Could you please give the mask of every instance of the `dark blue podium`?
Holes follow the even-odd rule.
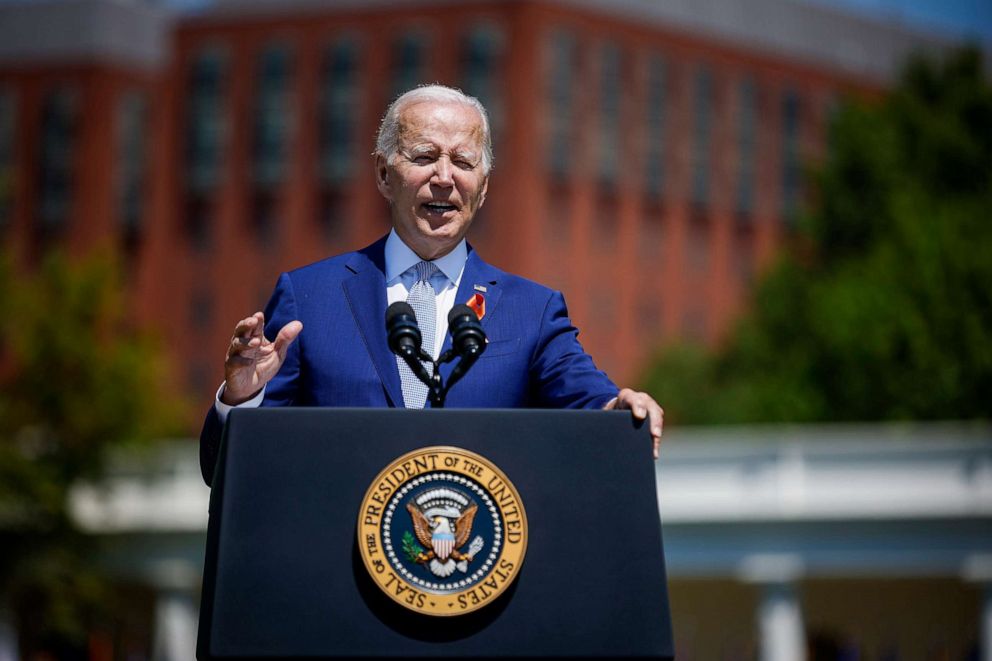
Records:
[[[650,439],[647,429],[625,412],[525,410],[430,410],[271,408],[233,411],[225,430],[212,491],[197,653],[199,659],[272,658],[422,658],[627,657],[672,658],[673,650],[663,551]],[[362,560],[355,534],[362,501],[378,473],[400,456],[424,446],[455,446],[483,456],[499,467],[516,487],[527,513],[527,552],[514,582],[487,607],[457,617],[431,617],[404,609],[374,584]]]

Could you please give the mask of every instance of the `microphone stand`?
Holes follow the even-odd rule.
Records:
[[[466,305],[454,305],[448,317],[453,346],[436,360],[421,346],[422,338],[413,309],[406,302],[393,302],[386,311],[386,323],[389,347],[393,353],[401,357],[416,377],[428,387],[428,400],[433,408],[443,408],[450,388],[462,378],[485,350],[487,341],[486,335],[481,326],[476,312]],[[451,362],[460,355],[461,359],[451,372],[448,383],[444,385],[440,372],[441,365]],[[433,370],[429,374],[426,366],[429,362]]]
[[[439,367],[454,360],[459,354],[451,348],[445,352],[436,360],[421,348],[417,356],[410,353],[401,355],[411,370],[428,388],[428,399],[431,403],[431,408],[444,408],[446,397],[452,386],[456,384],[467,372],[483,352],[477,349],[473,351],[466,352],[450,374],[447,384],[443,383]],[[429,375],[422,362],[429,362],[432,366],[432,371]]]

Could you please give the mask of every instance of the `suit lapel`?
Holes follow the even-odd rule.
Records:
[[[489,333],[489,321],[499,302],[502,291],[499,280],[500,272],[482,260],[470,245],[465,267],[455,299],[455,304],[466,304],[473,295],[479,293],[485,300],[485,313],[481,323],[485,331]],[[445,340],[442,352],[451,348],[451,337],[449,333]]]
[[[392,406],[403,407],[402,391],[395,356],[389,351],[384,320],[385,311],[387,307],[384,256],[385,237],[370,246],[354,254],[346,266],[354,275],[344,280],[343,285],[351,312],[361,333],[370,357]]]

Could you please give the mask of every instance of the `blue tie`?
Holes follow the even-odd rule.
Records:
[[[434,355],[435,335],[437,320],[436,293],[430,280],[439,270],[432,262],[422,261],[415,265],[417,278],[409,292],[407,303],[414,309],[422,336],[422,347],[429,354]],[[427,400],[428,386],[420,381],[403,359],[397,356],[397,361],[405,407],[423,409]],[[432,373],[432,365],[428,362],[422,361],[428,373]]]

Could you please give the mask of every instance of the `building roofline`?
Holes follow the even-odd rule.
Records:
[[[572,8],[642,25],[647,24],[726,42],[744,50],[789,58],[837,72],[889,83],[897,76],[907,58],[914,53],[938,53],[968,42],[940,31],[929,31],[838,9],[791,0],[748,0],[747,4],[732,0],[570,0],[508,0],[507,4]],[[199,18],[216,19],[246,18],[306,11],[328,14],[344,11],[378,11],[396,8],[461,6],[493,4],[490,0],[337,0],[331,9],[324,0],[218,0],[214,6],[194,15]],[[991,49],[985,43],[986,61],[992,63]]]
[[[136,0],[38,0],[37,2],[0,3],[0,64],[24,65],[58,63],[86,64],[95,62],[129,66],[140,69],[157,69],[168,60],[171,30],[176,13],[158,6]]]

